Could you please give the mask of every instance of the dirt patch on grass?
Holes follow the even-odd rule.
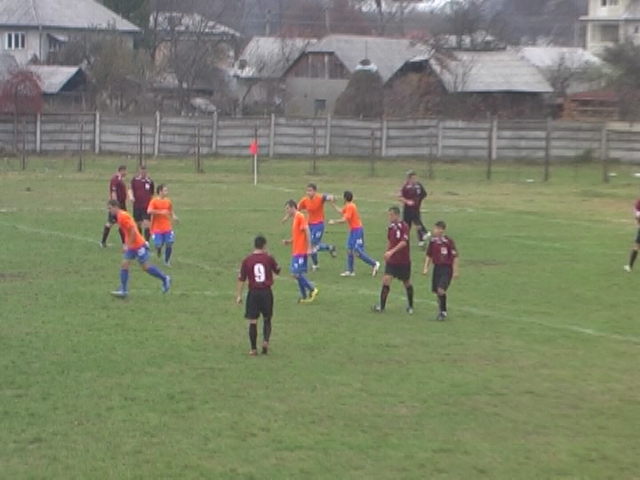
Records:
[[[0,272],[0,283],[7,282],[15,282],[24,280],[28,277],[26,273],[24,272]]]

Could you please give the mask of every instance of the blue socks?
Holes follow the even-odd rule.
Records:
[[[330,249],[329,245],[327,244],[320,244],[317,246],[317,250],[320,252],[329,251]]]
[[[299,276],[298,274],[297,281],[298,285],[301,295],[302,298],[307,298],[307,291],[312,292],[315,288],[308,280],[304,275],[300,274]]]
[[[121,269],[120,275],[121,287],[121,291],[123,292],[127,292],[128,290],[129,269]]]
[[[373,267],[376,265],[376,261],[375,261],[364,252],[363,250],[357,249],[356,252],[360,259],[370,266]]]
[[[155,265],[151,265],[146,272],[150,275],[163,281],[163,283],[166,279],[166,277]]]
[[[167,245],[165,248],[165,261],[167,264],[170,260],[172,252],[172,245]]]
[[[355,262],[355,258],[353,253],[351,252],[349,252],[347,256],[347,271],[350,272],[354,272],[354,271],[355,265],[354,267]]]

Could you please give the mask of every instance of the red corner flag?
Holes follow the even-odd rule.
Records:
[[[250,153],[254,156],[258,155],[258,144],[255,140],[251,142],[249,149]]]

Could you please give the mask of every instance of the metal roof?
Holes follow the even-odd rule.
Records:
[[[31,28],[37,28],[41,27],[78,30],[95,29],[114,29],[120,32],[135,33],[142,32],[139,28],[94,0],[1,0],[0,5],[0,26]]]
[[[159,31],[166,32],[175,31],[182,34],[194,33],[195,34],[204,34],[214,36],[218,36],[241,37],[240,33],[230,27],[209,19],[206,17],[196,13],[166,12],[160,12],[157,16],[153,13],[150,17],[149,26]]]
[[[83,70],[78,67],[57,66],[45,65],[28,65],[26,68],[37,76],[40,82],[41,88],[44,94],[50,95],[54,95],[60,92],[67,83],[77,74]]]
[[[602,60],[586,50],[581,48],[557,47],[524,47],[516,50],[520,56],[538,68],[543,69],[554,69],[561,65],[574,70],[580,70],[595,66],[603,66]]]
[[[448,92],[476,93],[506,92],[519,93],[552,93],[553,89],[538,69],[515,53],[507,50],[500,51],[480,52],[466,52],[460,51],[452,52],[450,58],[445,58],[441,56],[435,57],[431,60],[432,69],[440,78]]]
[[[234,69],[234,75],[240,78],[276,79],[282,77],[288,68],[295,62],[308,46],[313,44],[318,40],[303,38],[292,38],[262,37],[258,36],[252,39],[241,54]]]
[[[353,72],[363,59],[367,59],[376,65],[380,76],[385,83],[404,65],[416,57],[425,56],[426,47],[422,47],[407,39],[395,39],[379,37],[344,35],[329,35],[310,47],[305,51],[319,53],[333,53],[338,57],[349,71]]]

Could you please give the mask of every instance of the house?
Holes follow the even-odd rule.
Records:
[[[87,76],[83,69],[79,67],[60,66],[50,65],[28,65],[26,68],[35,74],[40,83],[45,103],[45,105],[49,110],[59,108],[71,109],[76,107],[81,108],[85,107],[85,99],[87,84]]]
[[[377,71],[385,85],[408,63],[420,57],[425,58],[425,49],[410,40],[348,35],[330,35],[309,46],[304,52],[287,70],[285,74],[286,91],[285,100],[285,111],[287,115],[312,116],[324,115],[333,113],[336,100],[346,88],[351,76],[364,58],[377,66]]]
[[[562,99],[567,95],[603,88],[607,69],[606,64],[598,57],[583,48],[561,47],[546,46],[544,47],[523,47],[516,50],[519,55],[537,68],[544,76],[554,89],[557,96]]]
[[[25,64],[36,58],[44,64],[50,55],[62,49],[70,38],[96,32],[113,32],[123,37],[133,49],[134,39],[142,33],[139,28],[103,6],[95,0],[1,0],[0,5],[0,22],[1,52],[13,55],[19,64]]]
[[[614,121],[620,119],[621,94],[609,89],[600,89],[598,90],[577,93],[569,96],[565,99],[563,111],[563,118],[567,120],[582,121]]]
[[[264,37],[259,36],[253,38],[245,48],[234,66],[233,75],[240,106],[243,113],[279,113],[283,107],[285,86],[283,77],[288,68],[293,64],[307,48],[315,43],[315,39],[292,37],[294,38]]]
[[[409,74],[414,76],[418,75],[423,86],[417,94],[412,95],[416,108],[426,104],[429,108],[422,108],[419,113],[424,115],[466,119],[486,119],[489,115],[501,118],[521,118],[547,116],[547,100],[553,92],[553,88],[538,69],[514,52],[507,50],[498,51],[458,51],[432,55],[422,73]],[[404,78],[398,78],[397,83],[403,82]]]
[[[586,48],[589,52],[601,55],[606,48],[622,42],[629,41],[640,42],[640,0],[589,0],[588,9],[588,15],[580,18],[586,25]]]

